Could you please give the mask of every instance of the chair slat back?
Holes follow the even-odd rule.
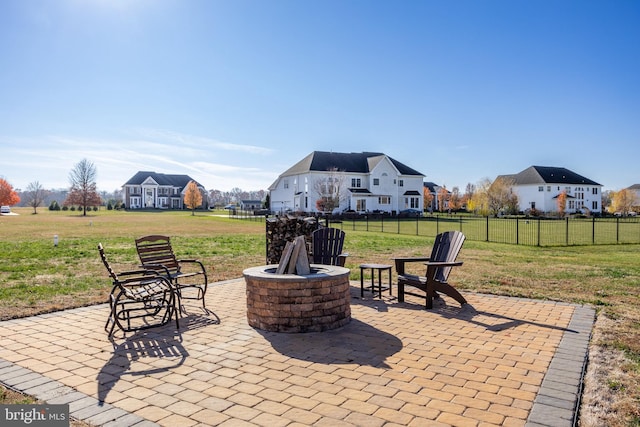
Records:
[[[100,255],[101,259],[107,270],[111,278],[116,282],[118,281],[118,276],[110,265],[106,257],[102,243],[98,243],[98,248]]]
[[[180,272],[180,267],[171,246],[169,237],[160,235],[149,235],[135,240],[137,252],[143,266],[158,265],[162,265],[167,268],[170,274],[174,275]]]
[[[464,234],[458,231],[448,231],[437,235],[433,246],[430,261],[439,262],[454,262],[456,259],[463,245],[465,238]],[[451,271],[452,267],[444,267],[436,269],[434,278],[441,282],[446,282]]]
[[[338,265],[338,257],[342,252],[345,235],[344,231],[334,228],[329,228],[325,227],[315,230],[312,235],[313,243],[313,263],[317,264],[332,265]]]

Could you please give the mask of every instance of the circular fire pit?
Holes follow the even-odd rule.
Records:
[[[349,269],[343,267],[312,264],[310,275],[284,274],[274,274],[278,265],[271,265],[248,268],[243,272],[246,283],[247,305],[247,317],[250,326],[267,331],[296,333],[301,332],[319,332],[339,328],[349,323],[351,319],[349,281]]]

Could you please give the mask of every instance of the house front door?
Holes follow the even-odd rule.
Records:
[[[155,207],[154,202],[154,193],[153,189],[146,189],[145,192],[145,207],[150,208]]]

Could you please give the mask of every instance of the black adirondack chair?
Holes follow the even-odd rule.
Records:
[[[349,254],[342,252],[344,243],[345,235],[344,231],[334,228],[325,227],[315,230],[312,234],[312,263],[317,264],[344,266],[346,259]]]
[[[453,298],[462,305],[467,303],[466,299],[447,281],[453,267],[463,265],[462,261],[456,261],[465,239],[465,235],[457,231],[447,231],[436,236],[430,258],[394,258],[398,279],[398,301],[403,303],[405,294],[426,298],[426,309],[433,309],[433,299],[438,297],[438,292]],[[405,270],[405,264],[413,262],[423,262],[427,267],[425,276],[407,274]],[[410,292],[404,287],[411,287],[419,289],[423,293]]]

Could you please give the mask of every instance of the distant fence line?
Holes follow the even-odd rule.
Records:
[[[340,219],[327,218],[327,223],[334,227],[348,230],[434,237],[441,232],[451,230],[462,231],[469,240],[519,245],[538,246],[601,245],[608,244],[640,244],[640,218],[629,217],[625,218],[570,218],[558,219],[510,217],[502,218],[485,217],[465,215],[431,215],[413,218],[390,217],[377,215],[370,217],[365,215],[360,218]],[[256,216],[248,212],[246,214],[239,212],[233,217],[247,220],[264,221],[265,216]]]
[[[343,230],[365,231],[433,237],[442,231],[455,230],[462,231],[469,240],[520,245],[539,246],[555,246],[617,244],[621,243],[634,244],[640,243],[640,220],[636,218],[572,218],[556,219],[534,218],[498,218],[460,215],[436,216],[438,215],[413,218],[396,218],[382,217],[374,219],[365,218],[360,220],[342,220],[338,223]],[[335,221],[333,226],[339,227]]]

